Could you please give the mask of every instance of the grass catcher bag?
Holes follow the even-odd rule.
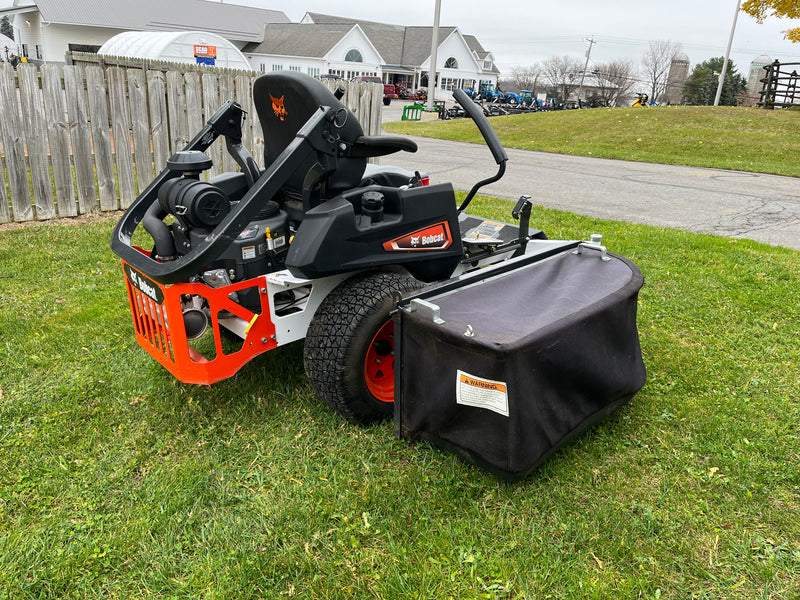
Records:
[[[638,292],[643,284],[642,274],[634,264],[624,258],[587,247],[574,252],[576,244],[543,257],[524,256],[400,299],[394,318],[396,337],[395,434],[408,441],[427,440],[509,481],[526,476],[565,443],[627,402],[644,385],[645,375],[636,322]]]

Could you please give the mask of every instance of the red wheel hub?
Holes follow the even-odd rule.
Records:
[[[372,395],[382,402],[392,403],[394,398],[394,325],[391,318],[381,327],[372,339],[365,358],[364,373],[367,386]]]

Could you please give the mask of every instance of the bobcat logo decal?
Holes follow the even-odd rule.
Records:
[[[446,250],[452,245],[453,241],[450,231],[449,225],[447,221],[441,221],[393,239],[383,243],[383,250],[388,251],[427,251]]]
[[[275,115],[279,120],[283,122],[286,118],[288,114],[284,105],[284,96],[277,98],[273,97],[270,93],[270,97],[272,101],[272,107]]]

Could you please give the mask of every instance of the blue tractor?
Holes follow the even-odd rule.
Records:
[[[497,102],[504,98],[504,93],[496,89],[492,83],[481,83],[476,98],[488,102]]]

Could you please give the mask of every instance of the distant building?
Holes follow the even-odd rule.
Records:
[[[300,23],[267,24],[262,43],[249,43],[242,50],[254,69],[266,72],[285,70],[304,72],[314,76],[329,75],[348,79],[363,75],[376,75],[385,82],[408,88],[428,87],[428,76],[433,28],[395,25],[308,12]],[[440,27],[438,33],[437,64],[439,93],[449,92],[457,88],[477,88],[482,82],[496,85],[499,72],[491,53],[485,50],[474,36],[462,34],[458,27]]]
[[[69,50],[95,52],[109,39],[123,31],[203,31],[218,34],[239,47],[251,42],[263,42],[265,24],[275,22],[289,23],[289,19],[283,12],[202,0],[108,0],[88,2],[84,0],[14,0],[11,6],[0,9],[0,16],[9,16],[14,30],[15,46],[14,53],[35,62],[65,62],[65,55]]]
[[[751,62],[746,91],[750,105],[754,106],[760,101],[763,84],[761,80],[765,78],[767,74],[764,67],[773,63],[772,59],[766,55],[760,55]]]
[[[684,87],[689,75],[690,60],[686,54],[681,52],[677,54],[672,58],[666,87],[661,99],[661,104],[682,104]]]

